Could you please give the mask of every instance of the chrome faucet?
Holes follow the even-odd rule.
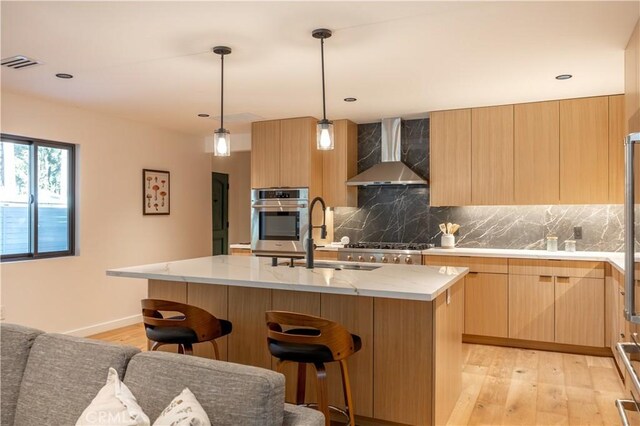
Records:
[[[308,231],[307,247],[306,266],[307,269],[313,269],[314,261],[314,252],[315,246],[313,238],[313,231],[316,227],[321,229],[321,238],[325,239],[327,235],[326,224],[326,205],[324,200],[320,197],[315,197],[310,204],[309,210]],[[320,202],[322,207],[323,213],[323,224],[319,226],[313,226],[313,210],[316,202]]]

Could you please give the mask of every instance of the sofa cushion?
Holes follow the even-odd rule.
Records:
[[[0,389],[0,425],[13,425],[16,407],[23,374],[30,350],[36,337],[42,333],[42,331],[8,323],[2,323],[0,327],[0,381],[1,385]]]
[[[124,381],[136,397],[140,405],[151,419],[157,418],[166,406],[186,387],[191,390],[206,412],[212,424],[219,426],[257,426],[282,425],[284,404],[284,375],[265,369],[191,356],[160,352],[146,352],[134,356],[127,369]]]
[[[15,417],[14,426],[73,425],[107,380],[109,367],[113,367],[122,378],[127,365],[132,356],[140,351],[136,348],[112,344],[99,341],[56,334],[42,334],[36,338],[29,355],[20,390]]]

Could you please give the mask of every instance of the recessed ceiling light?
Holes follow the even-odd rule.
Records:
[[[199,113],[198,116],[199,117],[207,118],[211,116],[210,115],[205,113]]]
[[[66,73],[56,73],[55,76],[62,79],[72,79],[73,77],[73,75]]]
[[[572,75],[570,74],[562,74],[555,77],[558,80],[567,80],[572,78]]]
[[[353,102],[357,101],[357,98],[353,97],[348,97],[343,99],[345,100],[343,101],[348,102]]]

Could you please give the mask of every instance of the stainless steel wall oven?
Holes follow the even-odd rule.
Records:
[[[252,208],[251,215],[252,228],[251,233],[251,244],[252,252],[259,256],[300,257],[305,257],[305,248],[304,241],[307,235],[308,227],[308,188],[268,188],[252,190],[251,204]]]

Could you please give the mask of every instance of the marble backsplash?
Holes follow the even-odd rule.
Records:
[[[429,188],[425,186],[380,186],[375,187],[360,187],[358,193],[358,208],[335,207],[333,215],[335,241],[346,235],[353,241],[382,242],[415,242],[440,244],[439,224],[449,222],[462,225],[456,236],[456,245],[460,247],[493,248],[544,249],[546,235],[557,235],[560,250],[564,249],[564,240],[573,239],[573,227],[582,226],[583,239],[577,241],[577,250],[608,251],[621,251],[623,247],[623,210],[621,205],[482,206],[452,207],[429,207]],[[415,171],[425,177],[429,177],[429,119],[403,121],[402,160]],[[358,125],[358,173],[380,161],[380,123]]]
[[[510,206],[427,207],[428,202],[421,202],[422,210],[415,205],[416,196],[420,191],[424,201],[427,188],[398,190],[387,188],[390,193],[375,202],[359,208],[334,208],[334,233],[336,240],[346,235],[353,241],[390,242],[415,242],[440,244],[439,224],[449,222],[461,224],[461,228],[456,235],[456,245],[460,247],[491,248],[544,249],[546,235],[557,235],[560,250],[564,249],[564,240],[573,239],[573,227],[582,226],[583,239],[577,241],[577,250],[602,251],[621,251],[623,247],[623,210],[621,205],[596,205]],[[388,196],[399,196],[396,202],[382,201]]]

